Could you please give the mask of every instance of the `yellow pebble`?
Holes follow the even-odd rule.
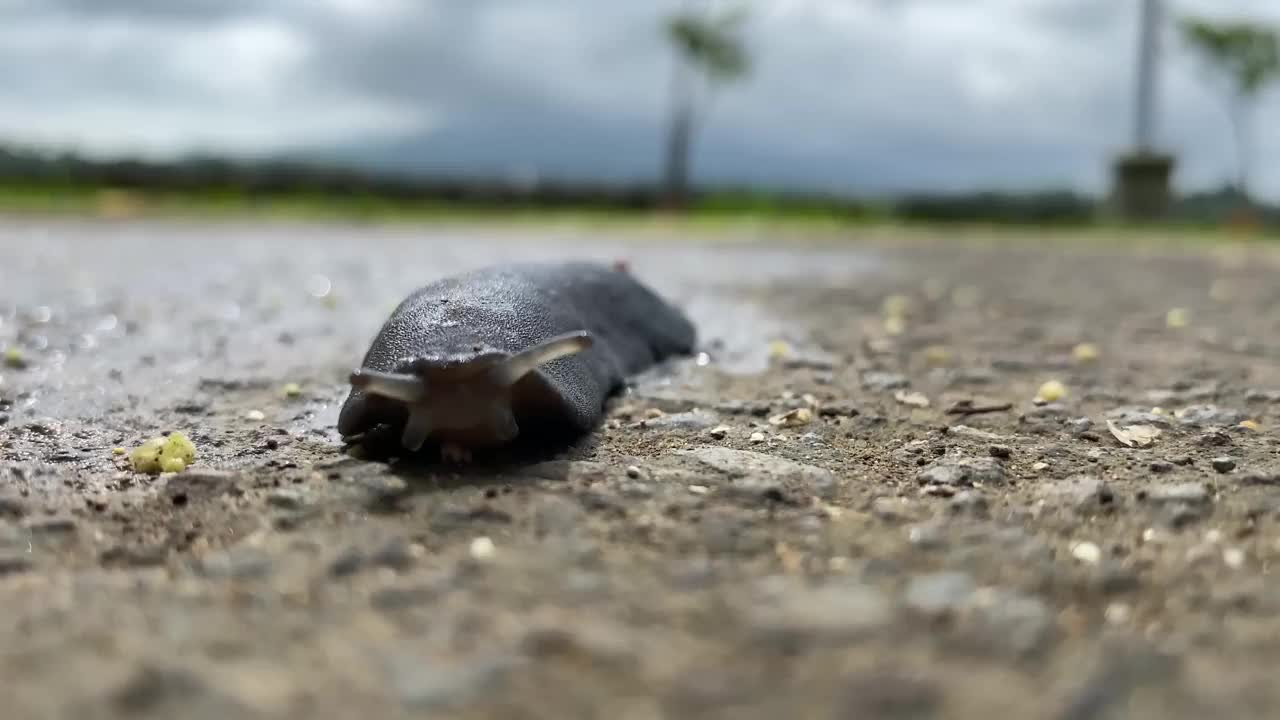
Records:
[[[1093,343],[1080,343],[1074,347],[1072,352],[1073,358],[1079,362],[1091,362],[1099,358],[1099,350]]]
[[[1035,400],[1041,402],[1053,402],[1064,397],[1067,393],[1067,389],[1065,385],[1059,381],[1055,380],[1050,380],[1041,385],[1036,395]]]
[[[895,294],[889,296],[884,299],[882,306],[883,313],[889,317],[900,317],[906,315],[910,308],[911,302],[910,298],[904,295],[899,295]]]
[[[1253,431],[1257,431],[1261,430],[1261,426],[1258,422],[1251,420],[1246,420],[1239,423],[1239,426]]]
[[[901,316],[893,315],[885,318],[884,323],[884,329],[887,334],[896,336],[902,334],[905,330],[905,322]]]
[[[1186,327],[1189,323],[1189,314],[1187,310],[1182,308],[1175,308],[1168,311],[1166,318],[1166,325],[1170,328],[1181,328]]]
[[[157,474],[163,472],[179,472],[195,461],[196,447],[182,432],[172,432],[168,436],[148,439],[130,454],[130,463],[135,471],[150,474]]]
[[[14,346],[5,350],[4,355],[4,364],[12,368],[19,369],[26,366],[26,361],[22,351]]]
[[[132,452],[130,456],[130,462],[135,471],[150,474],[160,473],[160,460],[165,441],[165,438],[153,438],[146,441]]]
[[[122,447],[116,447],[112,449],[112,454],[116,456],[120,456],[126,454],[126,449]]]
[[[926,348],[924,352],[925,359],[929,364],[936,365],[942,365],[947,363],[951,360],[952,356],[950,349],[944,346],[934,345]]]
[[[185,435],[179,432],[171,432],[166,439],[161,453],[166,457],[176,458],[180,460],[185,464],[189,464],[195,460],[195,446]]]
[[[788,356],[791,351],[789,344],[784,341],[776,340],[769,343],[769,355],[773,358],[780,358]]]
[[[287,383],[282,387],[283,394],[287,397],[296,397],[302,394],[302,390],[299,384],[295,383]]]
[[[166,473],[175,473],[180,472],[185,468],[186,464],[180,457],[167,456],[160,459],[160,471]]]

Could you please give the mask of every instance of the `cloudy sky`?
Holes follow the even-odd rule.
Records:
[[[194,151],[254,154],[319,150],[394,167],[648,180],[658,173],[671,63],[657,24],[679,0],[0,0],[0,138],[97,152],[165,155]],[[910,189],[1072,187],[1095,192],[1107,185],[1107,156],[1129,144],[1137,0],[753,0],[749,37],[756,61],[751,78],[719,95],[695,154],[698,179],[874,192]],[[1219,96],[1169,28],[1166,33],[1159,142],[1179,155],[1178,185],[1187,189],[1219,183],[1233,170],[1234,156]],[[1261,195],[1280,199],[1280,94],[1280,88],[1265,100],[1256,120],[1255,184]],[[1167,0],[1171,11],[1280,20],[1276,0]]]

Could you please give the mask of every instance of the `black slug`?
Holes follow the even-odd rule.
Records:
[[[399,431],[403,448],[416,453],[430,437],[439,443],[445,459],[468,459],[472,449],[502,445],[515,439],[523,430],[561,428],[585,435],[600,422],[608,398],[623,388],[627,378],[673,356],[693,352],[697,333],[690,319],[618,265],[611,267],[581,261],[553,264],[525,263],[489,267],[434,282],[415,291],[396,308],[374,339],[360,366],[349,378],[352,388],[338,418],[338,431],[347,439],[386,424]]]

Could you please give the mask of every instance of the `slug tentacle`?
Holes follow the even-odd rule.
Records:
[[[404,448],[411,452],[417,452],[425,443],[433,428],[431,415],[427,408],[422,406],[415,406],[410,409],[409,415],[402,432],[401,443]]]
[[[498,385],[512,386],[531,371],[546,363],[559,358],[581,352],[591,347],[594,343],[593,335],[585,331],[575,331],[553,337],[518,353],[503,361],[491,371],[491,376]]]
[[[351,373],[349,381],[352,386],[370,393],[387,397],[409,403],[421,402],[427,392],[422,378],[411,374],[390,373],[366,369],[361,369]]]

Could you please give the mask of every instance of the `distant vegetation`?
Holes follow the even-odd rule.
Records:
[[[1253,154],[1253,138],[1252,115],[1263,91],[1270,85],[1280,81],[1280,31],[1246,22],[1214,22],[1200,18],[1188,17],[1181,22],[1180,29],[1184,40],[1219,77],[1227,81],[1225,97],[1236,153],[1236,173],[1235,186],[1244,198],[1249,199],[1250,160]]]
[[[666,207],[662,184],[622,186],[546,182],[532,185],[501,181],[480,181],[381,173],[288,160],[236,161],[211,157],[194,157],[172,162],[132,160],[95,160],[67,153],[58,154],[0,147],[0,210],[47,212],[71,211],[123,216],[159,209],[236,213],[273,209],[289,214],[366,218],[416,217],[476,213],[543,213],[561,211],[577,213],[632,214],[661,211]],[[1070,192],[915,194],[875,201],[832,195],[720,187],[693,193],[688,211],[699,216],[785,218],[841,223],[881,221],[1083,226],[1105,220],[1105,202]],[[1177,204],[1176,222],[1211,225],[1228,221],[1240,198],[1233,189],[1183,198]],[[1270,226],[1280,225],[1280,210],[1267,208],[1264,215]]]

